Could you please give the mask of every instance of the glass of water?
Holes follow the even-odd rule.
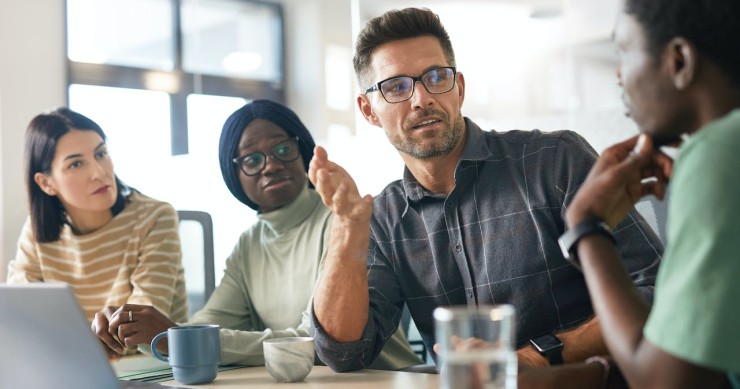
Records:
[[[477,306],[462,306],[439,307],[434,310],[436,342],[439,344],[440,382],[441,389],[515,389],[517,378],[517,360],[515,346],[515,308],[511,305],[481,305]]]

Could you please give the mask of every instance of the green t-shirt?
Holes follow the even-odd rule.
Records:
[[[701,366],[727,372],[736,380],[740,370],[740,231],[740,110],[736,110],[728,115],[707,125],[684,142],[674,169],[671,184],[671,200],[669,206],[667,248],[657,277],[654,303],[644,333],[649,340],[666,352]]]

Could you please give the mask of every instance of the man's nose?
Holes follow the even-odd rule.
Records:
[[[414,82],[413,92],[410,99],[413,107],[414,106],[424,107],[432,104],[433,100],[432,94],[428,92],[425,86],[419,79]]]

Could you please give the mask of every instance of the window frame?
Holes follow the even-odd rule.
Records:
[[[173,69],[167,70],[141,68],[118,65],[85,63],[72,61],[69,57],[67,51],[69,39],[66,23],[69,2],[65,1],[64,15],[65,25],[65,46],[67,88],[66,95],[66,104],[69,105],[69,86],[76,84],[146,90],[156,90],[146,87],[145,81],[148,74],[153,73],[163,74],[177,80],[178,88],[177,92],[167,92],[170,99],[171,137],[171,152],[172,156],[188,154],[187,96],[191,94],[201,94],[243,98],[247,100],[268,99],[285,104],[285,77],[286,73],[285,54],[285,21],[282,4],[256,0],[237,0],[241,2],[272,8],[278,17],[279,25],[279,39],[280,47],[277,51],[279,65],[280,81],[268,81],[192,73],[183,70],[183,37],[181,17],[182,0],[169,0],[172,8],[174,46],[173,44]]]

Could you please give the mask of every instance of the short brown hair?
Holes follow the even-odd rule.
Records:
[[[361,88],[366,87],[369,82],[370,57],[376,48],[386,43],[398,40],[427,36],[432,36],[438,39],[450,66],[456,66],[454,53],[449,36],[438,16],[427,8],[407,8],[389,11],[369,21],[358,35],[355,46],[355,54],[353,60],[354,69]]]

